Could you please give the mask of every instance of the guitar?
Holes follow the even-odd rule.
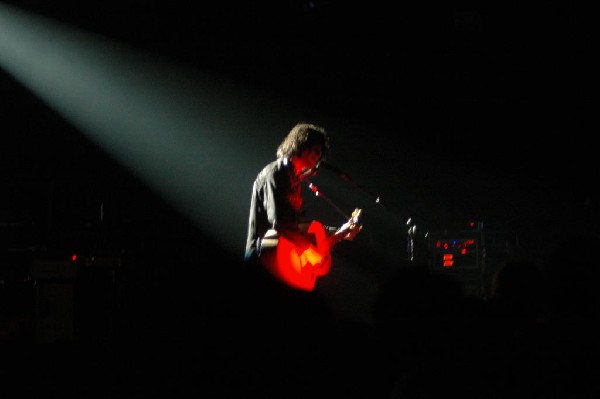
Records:
[[[313,291],[317,278],[328,274],[331,266],[331,249],[340,242],[345,240],[352,241],[362,228],[358,221],[363,210],[356,208],[347,222],[331,234],[331,230],[326,230],[322,223],[314,221],[307,225],[299,226],[307,235],[313,238],[312,243],[307,246],[300,246],[283,236],[273,229],[268,230],[261,242],[260,262],[274,276],[294,288],[306,291]]]

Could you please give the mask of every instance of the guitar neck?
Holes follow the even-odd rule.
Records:
[[[329,247],[332,248],[339,243],[344,240],[345,240],[345,233],[335,233],[327,237],[328,241]]]
[[[328,243],[330,248],[332,248],[344,239],[342,234],[333,234],[329,236],[328,237]]]

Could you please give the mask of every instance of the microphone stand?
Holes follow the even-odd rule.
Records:
[[[414,262],[416,258],[415,257],[415,243],[414,239],[416,230],[416,224],[411,220],[413,219],[409,217],[406,223],[409,228],[408,229],[408,249],[407,247],[408,255],[408,259],[410,262]]]
[[[374,195],[370,192],[351,179],[349,175],[336,167],[322,160],[318,166],[329,170],[335,174],[344,181],[350,183],[372,198],[376,203],[381,205],[380,197]],[[416,258],[415,253],[415,242],[416,228],[418,228],[410,216],[406,222],[408,229],[408,240],[407,244],[408,260],[411,262],[415,262]],[[318,196],[323,196],[313,184],[309,182],[309,186],[314,193]],[[330,200],[324,197],[334,207],[347,219],[349,218],[340,211]]]

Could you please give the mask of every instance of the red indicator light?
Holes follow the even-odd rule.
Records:
[[[442,258],[443,260],[443,267],[451,267],[454,265],[453,254],[443,254]]]
[[[71,260],[73,261],[77,261],[77,254],[75,253],[74,252],[71,256]]]

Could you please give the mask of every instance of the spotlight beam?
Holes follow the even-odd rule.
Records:
[[[247,134],[273,129],[265,126],[267,120],[281,126],[288,126],[297,120],[281,104],[219,77],[201,74],[196,70],[39,16],[0,4],[0,66],[116,160],[134,172],[143,181],[204,229],[228,250],[242,255],[246,231],[247,203],[239,198],[249,198],[252,181],[259,165],[272,158],[276,143],[260,133],[251,136],[257,151],[250,151],[243,141]]]

